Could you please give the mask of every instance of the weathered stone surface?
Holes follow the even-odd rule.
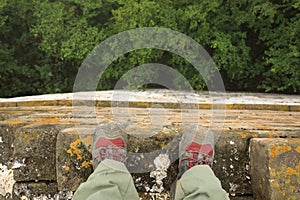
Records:
[[[57,184],[53,182],[48,182],[50,183],[44,182],[36,182],[38,183],[31,182],[27,183],[16,183],[14,186],[13,195],[13,199],[24,199],[26,196],[28,200],[29,199],[33,199],[33,197],[37,197],[42,196],[49,197],[53,196],[58,193],[57,186]]]
[[[252,187],[255,195],[258,200],[283,200],[288,199],[293,200],[300,199],[300,138],[287,139],[285,138],[278,138],[268,139],[258,138],[251,140],[250,151],[251,167]]]
[[[15,182],[15,181],[13,177],[13,170],[7,166],[0,163],[0,199],[3,198],[10,198],[12,195],[13,190],[13,186]]]
[[[27,200],[37,199],[50,200],[56,199],[65,200],[71,200],[74,193],[70,192],[58,191],[57,187],[57,183],[53,182],[35,182],[37,183],[31,182],[27,182],[29,183],[17,183],[14,185],[13,200],[18,200],[22,199]]]
[[[16,131],[14,143],[14,177],[16,181],[24,181],[47,180],[56,180],[55,161],[56,138],[59,131],[59,127],[54,126],[50,125],[44,125],[40,126],[28,128],[24,127],[20,128]]]
[[[18,126],[11,125],[3,123],[0,123],[0,163],[3,164],[7,165],[9,161],[11,164],[12,162],[13,145],[14,135],[16,130]]]
[[[246,131],[238,133],[233,131],[231,133],[230,131],[222,133],[215,147],[215,158],[214,162],[213,169],[216,175],[220,180],[224,189],[228,192],[233,195],[240,194],[252,194],[250,176],[250,168],[248,147],[248,143],[247,138],[252,136]],[[239,134],[244,134],[243,137]]]
[[[126,106],[128,101],[131,106],[136,107],[147,107],[151,106],[151,102],[158,102],[169,108],[180,108],[180,104],[183,102],[197,102],[197,103],[201,109],[209,109],[213,107],[212,103],[222,105],[226,105],[226,109],[241,109],[266,110],[289,111],[300,111],[300,106],[299,97],[292,95],[277,95],[253,93],[223,93],[193,92],[193,93],[181,91],[176,91],[176,96],[174,96],[174,91],[166,90],[149,90],[145,91],[108,91],[86,92],[71,94],[73,93],[65,94],[53,94],[24,97],[20,97],[8,99],[0,99],[0,107],[31,106],[59,106],[57,105],[70,106],[74,105],[71,100],[82,101],[93,101],[99,106],[110,106],[112,100],[115,101],[125,102]],[[212,102],[212,95],[216,101]]]
[[[75,191],[81,183],[85,181],[92,172],[92,159],[91,154],[92,134],[95,128],[68,128],[60,132],[57,138],[56,153],[56,167],[58,187],[60,191],[61,190]],[[78,136],[80,132],[81,137]]]
[[[175,129],[170,129],[172,133],[166,134],[160,133],[151,137],[147,138],[140,138],[129,136],[129,157],[126,164],[129,171],[132,174],[135,185],[138,191],[143,192],[148,192],[152,189],[155,184],[155,179],[150,177],[150,173],[156,169],[155,166],[154,161],[158,156],[163,155],[167,155],[171,162],[171,164],[167,171],[167,178],[163,179],[163,183],[164,191],[169,191],[171,186],[176,180],[178,172],[178,154],[179,134],[175,135]]]
[[[15,183],[15,181],[13,177],[13,171],[12,169],[14,165],[13,152],[13,142],[15,137],[15,133],[18,128],[19,127],[23,125],[24,125],[24,123],[15,121],[14,123],[8,123],[4,121],[0,122],[0,199],[3,198],[7,198],[11,197],[13,184]]]

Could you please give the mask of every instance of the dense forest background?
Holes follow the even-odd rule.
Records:
[[[0,0],[0,97],[8,97],[24,95],[64,92],[71,92],[78,68],[88,53],[102,41],[115,34],[123,31],[140,27],[164,27],[181,32],[194,39],[206,49],[215,62],[223,78],[226,89],[233,91],[273,92],[300,94],[300,0],[182,0],[178,1],[166,0]],[[153,49],[144,49],[129,53],[119,58],[107,69],[99,82],[99,90],[112,89],[117,81],[127,71],[139,65],[152,62],[167,64],[180,72],[196,90],[206,89],[205,84],[195,69],[182,58],[171,53]]]

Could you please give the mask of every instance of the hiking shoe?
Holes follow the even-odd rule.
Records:
[[[186,171],[191,168],[197,165],[207,165],[211,167],[212,167],[214,154],[214,149],[213,145],[203,138],[206,136],[201,134],[197,133],[194,135],[190,133],[185,133],[190,135],[188,136],[183,135],[183,137],[180,143],[179,150],[180,159],[179,160],[179,178]],[[187,137],[191,137],[191,135],[195,137],[193,138],[187,139]]]
[[[125,163],[124,162],[126,161],[127,149],[127,135],[123,129],[121,129],[122,125],[118,123],[114,123],[110,122],[103,125],[98,126],[93,135],[93,146],[92,150],[93,164],[95,170],[100,163],[100,162],[106,159],[109,159],[121,162]]]

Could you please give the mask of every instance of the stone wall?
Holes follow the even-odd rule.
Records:
[[[231,194],[231,199],[299,199],[300,189],[300,102],[298,96],[227,93],[226,98],[217,102],[217,107],[209,98],[208,93],[200,93],[196,95],[180,92],[176,93],[176,98],[167,91],[150,91],[130,93],[131,98],[120,99],[112,104],[111,98],[113,92],[97,92],[93,99],[81,99],[74,104],[72,94],[49,95],[8,99],[0,99],[0,199],[71,199],[73,193],[81,183],[85,181],[92,172],[91,154],[92,134],[98,123],[129,118],[135,125],[130,132],[129,141],[129,152],[140,153],[129,163],[135,163],[136,160],[142,160],[143,166],[127,165],[130,172],[134,167],[145,168],[147,172],[152,170],[154,157],[144,156],[148,152],[165,148],[166,152],[176,157],[178,153],[178,143],[182,134],[188,133],[189,126],[182,124],[182,114],[187,114],[186,123],[191,124],[199,124],[206,128],[212,128],[221,135],[215,145],[215,159],[213,170],[227,192]],[[150,199],[158,195],[149,193],[148,188],[152,188],[155,180],[147,173],[132,173],[134,180],[142,199]],[[168,169],[168,176],[164,181],[164,191],[158,199],[168,199],[168,193],[170,186],[175,182],[179,160],[175,160]],[[148,137],[142,134],[150,131],[148,126],[154,115],[155,119],[163,121],[161,128],[156,130],[155,134]],[[199,109],[197,113],[188,113],[181,108],[184,103],[175,101],[178,96],[188,102],[196,102],[194,107]],[[226,113],[223,118],[212,118],[212,108],[217,109],[225,109]],[[215,128],[210,126],[213,120],[224,124]],[[114,114],[121,109],[126,109],[126,116]]]

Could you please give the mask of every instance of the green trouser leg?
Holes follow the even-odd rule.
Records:
[[[185,172],[179,180],[178,180],[176,185],[175,200],[229,200],[228,194],[223,190],[220,182],[213,172],[209,166],[205,165],[199,165],[193,167]]]
[[[85,183],[81,184],[74,195],[73,200],[139,200],[138,194],[136,190],[131,176],[124,164],[116,161],[107,159],[107,160],[102,161],[93,174],[88,179]],[[208,166],[195,166],[184,173],[181,178],[177,183],[175,198],[175,200],[229,200],[227,193],[223,190],[220,182]]]
[[[138,194],[135,188],[131,175],[123,163],[112,160],[105,159],[107,160],[102,161],[92,175],[88,179],[85,183],[81,184],[74,195],[73,200],[139,200]]]

